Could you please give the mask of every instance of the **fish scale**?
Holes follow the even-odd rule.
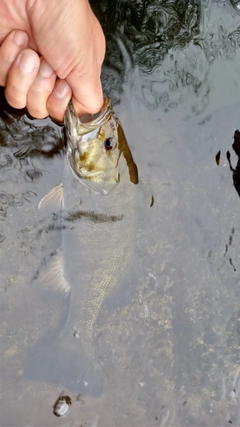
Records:
[[[77,279],[74,279],[80,275],[79,282],[81,286],[72,287],[71,306],[68,322],[70,328],[72,324],[80,325],[82,330],[84,331],[81,335],[83,341],[88,348],[87,353],[91,352],[94,330],[94,326],[98,316],[99,311],[104,300],[109,293],[121,284],[121,279],[126,271],[127,267],[130,262],[133,251],[135,223],[136,219],[134,197],[135,188],[129,182],[129,178],[126,172],[122,177],[120,184],[115,192],[101,198],[98,207],[94,209],[100,214],[105,213],[111,216],[121,215],[122,219],[118,221],[101,223],[93,222],[86,224],[87,220],[75,224],[74,234],[77,241],[74,246],[81,247],[81,252],[77,254],[81,261],[77,263],[74,257],[74,262],[65,258],[66,267],[64,273],[69,283]],[[63,252],[70,253],[66,240],[69,240],[69,245],[73,244],[71,236],[67,238],[66,234],[73,231],[68,229],[63,231]],[[72,302],[76,299],[79,301],[76,307],[77,314],[72,307]],[[86,274],[81,274],[80,270],[84,271],[84,266],[88,266]],[[82,298],[82,293],[84,293],[84,298]]]
[[[123,214],[123,219],[119,222],[99,224],[93,224],[95,235],[91,246],[95,246],[95,251],[88,256],[93,256],[94,265],[92,269],[92,274],[87,278],[86,282],[91,284],[85,288],[85,296],[84,300],[80,305],[80,315],[79,324],[84,325],[84,319],[88,319],[86,328],[87,336],[84,340],[92,343],[94,325],[98,316],[98,313],[105,298],[121,281],[121,276],[123,276],[130,261],[133,250],[133,237],[135,217],[133,198],[129,187],[127,193],[127,199],[123,201],[125,185],[121,181],[121,187],[117,193],[109,196],[114,200],[110,201],[114,208],[111,214]],[[104,248],[103,252],[96,249]],[[83,286],[85,281],[83,277]]]

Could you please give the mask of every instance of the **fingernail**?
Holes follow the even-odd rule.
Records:
[[[58,80],[57,85],[58,86],[54,89],[54,93],[56,97],[60,99],[64,98],[69,94],[70,88],[68,84],[63,80]]]
[[[53,73],[54,71],[50,65],[44,61],[42,61],[40,66],[40,70],[39,71],[42,76],[46,78],[50,77]]]
[[[28,37],[26,33],[21,31],[17,31],[17,29],[14,33],[14,35],[13,39],[15,44],[20,47],[21,46],[27,45],[28,39]]]
[[[24,74],[28,74],[32,72],[36,67],[37,65],[35,57],[27,53],[24,53],[20,55],[18,63],[19,68],[21,69]]]

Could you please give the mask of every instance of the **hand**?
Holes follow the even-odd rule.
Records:
[[[5,94],[8,101],[14,108],[22,108],[26,106],[30,114],[34,117],[42,118],[49,114],[57,120],[62,120],[66,107],[71,96],[78,114],[86,112],[95,113],[99,111],[103,102],[102,89],[100,79],[101,68],[105,52],[105,39],[100,25],[92,11],[87,0],[24,0],[20,2],[16,0],[0,0],[0,13],[1,17],[0,36],[0,85],[5,86]]]

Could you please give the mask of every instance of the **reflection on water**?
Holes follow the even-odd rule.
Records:
[[[238,98],[233,87],[239,83],[239,56],[240,36],[239,13],[235,12],[229,1],[204,3],[188,1],[162,2],[155,1],[125,2],[126,8],[121,7],[122,2],[110,2],[93,2],[97,13],[102,20],[108,41],[108,47],[103,76],[103,82],[107,92],[111,94],[111,98],[119,101],[123,82],[126,82],[126,72],[133,69],[135,73],[131,82],[133,94],[149,108],[160,108],[166,111],[180,107],[185,109],[189,114],[204,111],[207,105],[214,104],[214,108],[221,105],[225,99],[237,102]],[[222,80],[226,78],[226,85],[222,86]],[[213,91],[216,97],[213,101]]]
[[[63,160],[63,130],[49,121],[31,121],[26,116],[1,113],[0,130],[0,176],[1,332],[1,405],[0,424],[4,426],[53,426],[78,425],[101,426],[240,426],[240,284],[239,162],[240,36],[239,13],[230,0],[207,1],[121,1],[99,0],[91,2],[102,23],[107,36],[107,54],[102,77],[105,91],[113,100],[140,172],[143,196],[149,207],[149,194],[154,194],[154,205],[148,210],[144,208],[144,202],[139,203],[136,236],[135,260],[118,295],[106,301],[98,320],[95,332],[96,348],[104,378],[104,391],[98,398],[75,394],[63,387],[24,379],[24,370],[28,352],[49,330],[59,326],[67,312],[66,304],[62,299],[44,289],[37,293],[28,283],[46,254],[52,253],[59,244],[61,229],[51,228],[52,220],[42,218],[37,208],[39,200],[55,185],[61,181]],[[55,406],[63,396],[71,400],[61,402],[60,411],[67,412],[64,418],[54,416]],[[74,217],[68,223],[74,228]]]
[[[240,197],[240,134],[239,130],[236,130],[234,136],[234,142],[232,146],[235,152],[238,157],[238,161],[236,166],[234,169],[231,162],[231,155],[229,151],[227,153],[227,158],[229,163],[230,169],[233,173],[233,183]]]
[[[239,0],[231,0],[231,3],[234,8],[237,12],[240,12],[240,4]]]

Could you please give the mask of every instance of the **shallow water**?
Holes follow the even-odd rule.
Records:
[[[0,201],[1,309],[1,426],[200,426],[240,426],[240,239],[239,158],[232,146],[235,131],[240,128],[240,16],[228,1],[194,3],[182,2],[104,2],[94,4],[107,35],[108,49],[103,75],[104,90],[114,102],[140,173],[142,197],[139,202],[135,238],[135,251],[132,264],[118,293],[104,304],[95,329],[95,347],[100,359],[104,382],[103,392],[99,397],[79,396],[61,385],[37,382],[25,378],[24,371],[30,349],[51,329],[60,324],[66,309],[65,301],[42,291],[41,298],[29,284],[43,258],[58,246],[60,237],[59,229],[47,234],[49,224],[43,221],[37,207],[39,200],[61,180],[63,163],[63,130],[48,121],[32,121],[24,116],[10,116],[2,111],[0,126]],[[71,398],[72,403],[66,416],[58,419],[53,413],[53,406],[62,391]],[[234,172],[230,170],[227,155],[229,151]],[[155,198],[153,207],[149,208],[152,194]]]

